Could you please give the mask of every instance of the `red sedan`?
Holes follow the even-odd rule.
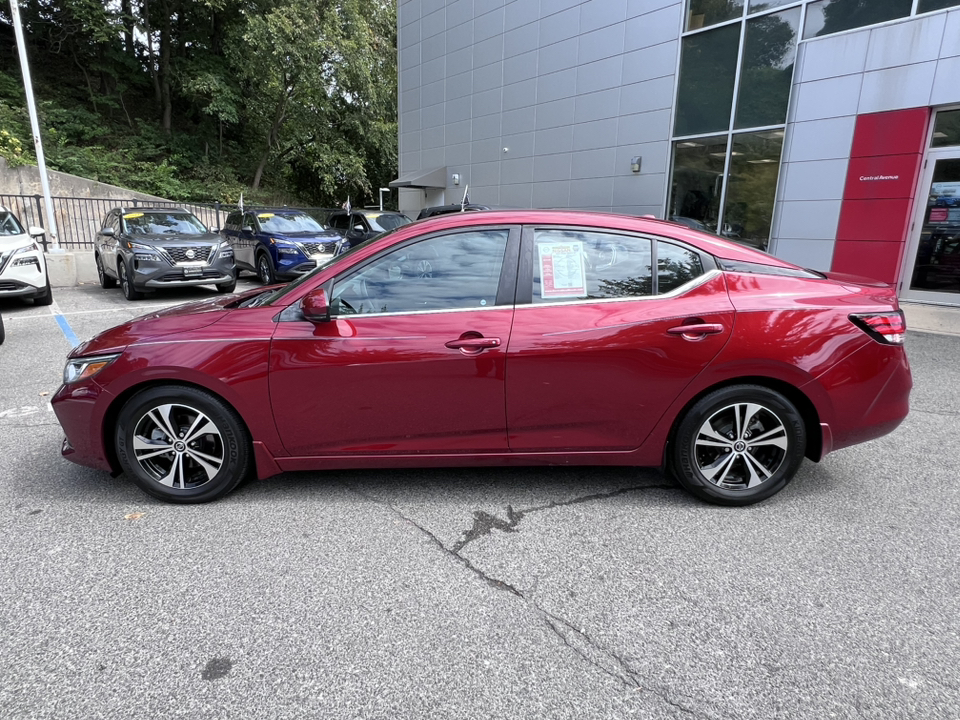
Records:
[[[222,496],[251,474],[263,479],[284,471],[352,468],[538,465],[611,465],[664,467],[689,491],[711,502],[741,506],[771,497],[789,482],[805,457],[817,461],[829,452],[890,433],[906,417],[912,380],[903,344],[905,325],[893,288],[871,281],[810,271],[725,240],[660,220],[576,212],[500,211],[451,215],[403,226],[332,260],[292,284],[183,305],[139,318],[104,332],[71,352],[53,407],[66,434],[62,453],[73,462],[128,476],[149,494],[173,502],[205,502]]]

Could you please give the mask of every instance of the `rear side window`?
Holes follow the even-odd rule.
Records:
[[[657,255],[658,277],[657,290],[658,294],[664,294],[676,289],[704,273],[703,266],[700,255],[686,248],[662,241],[657,241]]]
[[[476,230],[438,236],[400,247],[376,258],[359,270],[335,282],[332,295],[341,315],[383,313],[401,313],[432,310],[473,309],[495,305],[509,232],[505,230]]]
[[[598,299],[645,296],[652,294],[652,243],[650,239],[587,231],[560,229],[537,229],[534,234],[533,303],[544,303],[582,299]]]

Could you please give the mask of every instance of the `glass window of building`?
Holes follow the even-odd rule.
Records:
[[[675,134],[679,136],[728,130],[733,99],[741,26],[740,22],[703,33],[699,33],[685,37],[683,43],[676,113]]]
[[[917,11],[919,13],[923,13],[955,6],[960,6],[960,0],[919,0]]]
[[[960,109],[956,110],[937,112],[932,140],[932,147],[939,147],[960,146]]]
[[[797,7],[783,12],[765,15],[747,22],[737,107],[736,128],[761,127],[785,123],[796,53],[796,40],[799,28],[801,8]]]
[[[807,5],[807,14],[803,38],[808,38],[821,36],[908,16],[911,15],[913,0],[820,0]]]
[[[688,8],[686,30],[694,30],[741,17],[743,13],[744,0],[690,0]]]
[[[798,0],[750,0],[749,7],[749,12],[751,14],[789,5],[799,5]]]
[[[728,185],[720,234],[747,245],[763,250],[767,249],[770,233],[784,134],[783,129],[734,135],[732,145]]]
[[[717,136],[674,143],[674,163],[670,203],[668,210],[669,219],[705,231],[716,232],[719,219],[720,200],[722,192],[727,144],[727,135]]]

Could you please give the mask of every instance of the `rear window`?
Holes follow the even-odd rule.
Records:
[[[377,231],[385,231],[392,230],[412,222],[409,218],[401,214],[386,213],[382,214],[370,213],[365,216],[373,229]]]

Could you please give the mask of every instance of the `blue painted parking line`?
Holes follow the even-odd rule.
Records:
[[[62,313],[55,300],[51,305],[51,312],[62,331],[65,337],[73,348],[80,344],[80,340],[74,332],[66,318]]]

